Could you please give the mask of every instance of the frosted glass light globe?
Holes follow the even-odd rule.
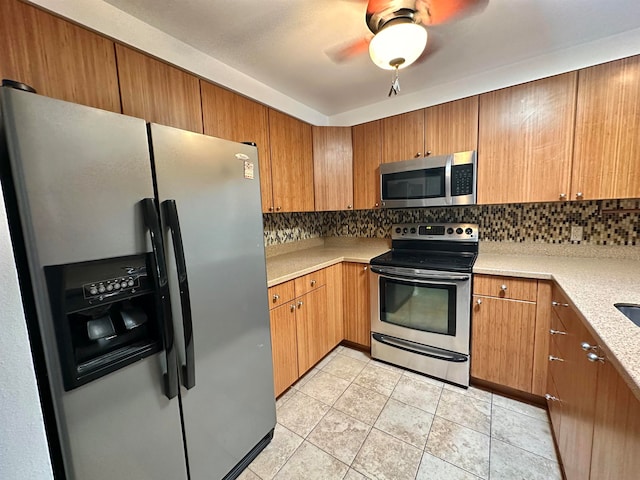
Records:
[[[410,65],[416,61],[425,49],[427,41],[427,33],[426,29],[417,24],[409,22],[393,23],[385,27],[374,36],[370,43],[369,48],[370,57],[375,64],[381,68],[391,70],[395,68],[394,63],[400,63],[397,68],[401,69]]]

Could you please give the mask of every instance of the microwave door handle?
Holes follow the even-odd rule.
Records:
[[[177,396],[178,390],[177,365],[171,309],[166,267],[159,219],[153,198],[146,198],[142,200],[143,215],[145,226],[150,236],[155,266],[155,280],[157,284],[159,303],[159,317],[162,323],[163,335],[163,344],[166,360],[166,373],[163,373],[164,393],[167,398],[171,399]]]
[[[454,157],[453,155],[449,155],[446,160],[445,167],[445,201],[447,205],[452,205],[452,166]]]
[[[182,375],[182,383],[186,389],[192,389],[195,385],[195,360],[193,330],[191,307],[188,279],[183,243],[177,209],[176,200],[171,199],[163,201],[162,206],[164,215],[167,220],[167,224],[171,232],[179,285],[181,308],[183,323],[185,350],[185,364],[181,367]]]

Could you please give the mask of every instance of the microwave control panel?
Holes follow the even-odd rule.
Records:
[[[474,164],[464,164],[462,165],[453,165],[452,169],[451,196],[457,196],[469,195],[473,194],[474,186]]]

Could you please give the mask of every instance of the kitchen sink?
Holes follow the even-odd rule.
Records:
[[[635,324],[640,327],[640,305],[619,303],[614,305],[615,307]]]

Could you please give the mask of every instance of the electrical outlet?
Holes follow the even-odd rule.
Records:
[[[349,229],[348,224],[343,224],[342,227],[342,235],[348,235],[349,233]]]
[[[571,232],[570,241],[573,242],[581,242],[583,239],[583,227],[581,226],[572,226],[571,228]]]

